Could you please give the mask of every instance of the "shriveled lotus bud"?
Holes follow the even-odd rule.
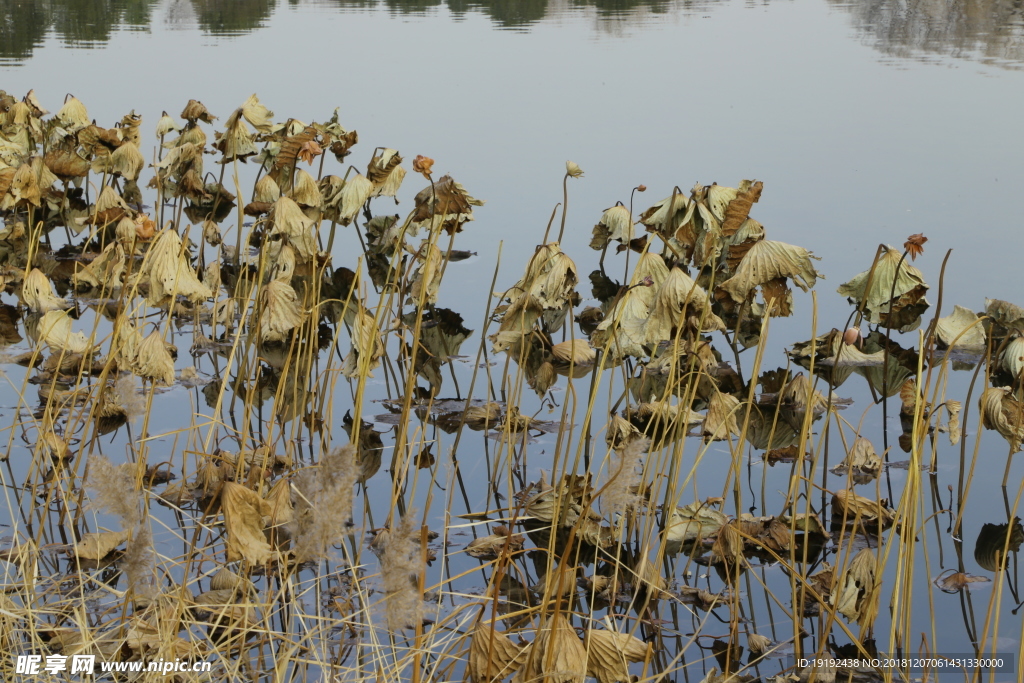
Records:
[[[857,326],[853,326],[844,331],[843,340],[846,345],[855,345],[860,339],[860,328]]]
[[[647,189],[646,185],[642,184],[640,184],[636,188],[638,192],[645,192]]]
[[[571,161],[566,161],[566,174],[574,178],[578,178],[583,177],[584,173],[580,167],[576,163]]]

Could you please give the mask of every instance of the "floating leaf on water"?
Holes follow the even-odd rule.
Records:
[[[1014,399],[1011,389],[1007,387],[987,387],[979,399],[979,406],[983,419],[983,426],[987,429],[996,431],[1010,444],[1011,454],[1019,451],[1024,440],[1024,403]]]
[[[934,582],[937,587],[944,592],[949,593],[958,593],[971,583],[990,582],[990,578],[979,576],[975,576],[960,572],[951,569],[945,571],[936,578]]]
[[[856,523],[861,526],[878,527],[882,529],[890,528],[895,520],[895,513],[888,505],[888,501],[884,499],[878,502],[858,495],[848,490],[840,490],[834,494],[832,502],[832,511],[833,521],[839,523],[845,519],[847,524]]]
[[[675,507],[666,526],[665,537],[667,542],[682,544],[697,541],[703,538],[716,535],[720,529],[728,523],[729,519],[726,515],[705,503],[696,502],[683,506]]]
[[[495,527],[495,533],[487,536],[476,538],[466,546],[466,553],[474,558],[491,560],[496,559],[504,553],[514,554],[523,549],[525,537],[519,534],[513,534],[505,526],[499,525]]]
[[[1014,517],[1012,524],[995,524],[987,523],[982,526],[975,544],[974,557],[979,566],[988,571],[995,572],[1005,568],[1008,552],[1017,552],[1024,541],[1024,529],[1018,517]]]
[[[515,644],[506,633],[496,630],[492,624],[482,620],[473,631],[470,637],[470,648],[467,660],[466,677],[468,683],[498,683],[517,671],[525,660],[527,652],[525,644]]]
[[[902,253],[890,247],[885,247],[869,280],[870,270],[859,274],[838,288],[838,293],[864,305],[865,316],[872,324],[885,324],[891,311],[894,317],[891,326],[900,331],[908,331],[916,327],[923,309],[909,320],[895,318],[903,308],[910,310],[920,303],[928,306],[923,297],[928,288],[921,271],[910,265],[902,257]]]
[[[986,344],[986,332],[984,326],[978,322],[979,318],[972,310],[955,304],[953,313],[938,320],[935,329],[935,335],[945,348],[970,349],[983,349]]]
[[[587,652],[582,642],[561,611],[557,611],[549,617],[545,624],[538,630],[536,638],[527,649],[526,661],[523,666],[520,680],[527,681],[541,680],[547,683],[583,683],[587,675]]]
[[[620,203],[604,211],[598,223],[594,226],[592,239],[590,243],[591,248],[597,250],[605,249],[612,240],[625,244],[634,239],[634,225],[628,208]]]
[[[221,490],[220,500],[221,508],[224,514],[224,523],[227,536],[227,551],[226,558],[228,562],[244,559],[251,564],[259,564],[270,558],[271,548],[264,535],[264,517],[271,515],[271,506],[253,491],[240,484],[232,482],[225,482]]]
[[[871,441],[862,437],[857,437],[852,447],[842,462],[831,470],[835,473],[842,475],[850,472],[855,484],[867,483],[877,477],[882,467],[882,461],[876,453]]]
[[[116,531],[85,534],[73,547],[68,550],[68,554],[73,557],[77,555],[80,559],[99,561],[108,555],[115,549],[129,539],[131,531]]]
[[[83,332],[72,332],[71,318],[67,311],[51,310],[44,314],[35,325],[36,332],[34,336],[41,342],[45,343],[51,351],[56,352],[65,351],[75,353],[85,353],[89,351],[91,345]]]
[[[587,662],[587,675],[597,679],[599,683],[628,683],[633,680],[629,670],[629,664],[642,662],[646,660],[652,648],[649,644],[629,634],[605,629],[586,629],[583,639],[585,649],[588,655]]]

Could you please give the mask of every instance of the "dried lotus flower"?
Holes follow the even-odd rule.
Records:
[[[25,276],[21,293],[23,302],[30,311],[37,313],[44,313],[49,311],[66,309],[70,306],[65,299],[57,297],[50,281],[38,268],[34,268]]]
[[[912,260],[916,260],[917,256],[923,253],[923,245],[927,242],[928,238],[921,233],[917,233],[908,237],[904,245],[905,250]]]
[[[86,108],[83,103],[73,96],[69,96],[62,107],[58,112],[56,116],[62,127],[69,133],[73,133],[90,125],[90,118]]]
[[[434,159],[421,155],[417,155],[414,159],[412,165],[414,172],[420,173],[426,177],[429,181],[432,173],[432,167],[434,163]]]
[[[142,341],[137,350],[132,369],[135,374],[144,379],[169,386],[175,383],[174,360],[159,331],[155,330]]]
[[[165,111],[163,111],[156,128],[156,136],[161,137],[173,131],[182,131],[183,126],[179,124]]]
[[[566,161],[566,175],[575,178],[580,178],[584,176],[584,172],[575,162],[571,161]]]

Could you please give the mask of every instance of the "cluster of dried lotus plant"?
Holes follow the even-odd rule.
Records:
[[[462,347],[475,334],[445,301],[444,278],[465,255],[454,243],[483,203],[423,155],[409,163],[393,148],[372,149],[365,170],[346,164],[359,138],[334,115],[322,123],[280,120],[253,95],[222,120],[196,100],[156,123],[157,148],[148,160],[142,118],[133,112],[104,129],[73,95],[51,116],[32,92],[20,100],[0,91],[0,264],[6,298],[0,306],[0,337],[18,411],[8,436],[3,473],[11,539],[0,549],[5,567],[0,632],[8,652],[97,656],[117,660],[210,659],[225,680],[308,680],[629,681],[696,676],[711,683],[773,677],[830,681],[838,672],[794,670],[779,653],[858,655],[910,646],[943,596],[927,600],[911,581],[933,518],[948,513],[957,564],[936,574],[935,587],[970,603],[970,586],[989,581],[999,597],[1024,531],[1008,502],[1005,522],[984,524],[973,560],[988,576],[970,573],[960,537],[982,438],[967,459],[967,417],[1008,442],[1006,472],[1024,440],[1024,308],[990,299],[980,314],[959,305],[925,323],[927,283],[914,265],[925,238],[912,235],[902,251],[882,245],[866,270],[838,288],[853,304],[847,321],[809,339],[789,345],[787,366],[766,370],[770,321],[795,314],[794,286],[807,292],[821,279],[809,250],[772,239],[750,213],[763,194],[761,181],[678,189],[638,214],[622,200],[596,217],[589,246],[602,255],[586,279],[566,250],[568,188],[584,171],[567,163],[558,240],[549,226],[514,278],[497,269],[473,351]],[[836,393],[856,374],[864,378],[883,418],[880,436],[845,418],[850,401]],[[998,598],[967,628],[979,654],[1006,634]],[[940,510],[934,492],[940,461],[960,453],[955,507]],[[907,470],[893,491],[894,454],[887,429],[889,398],[899,415]],[[961,401],[946,397],[954,369],[979,374]],[[421,182],[406,215],[389,214],[410,177]],[[625,266],[620,280],[605,269],[611,247]]]

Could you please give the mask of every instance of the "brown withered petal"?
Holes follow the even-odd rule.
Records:
[[[434,163],[434,159],[421,155],[417,155],[413,160],[412,165],[414,172],[421,173],[429,179],[432,172],[432,167]]]
[[[916,260],[917,255],[923,254],[923,246],[927,241],[927,237],[920,233],[909,236],[904,245],[905,249],[912,260]]]
[[[310,164],[314,163],[315,158],[321,155],[323,151],[319,144],[314,140],[308,140],[300,148],[297,154],[297,158]]]

